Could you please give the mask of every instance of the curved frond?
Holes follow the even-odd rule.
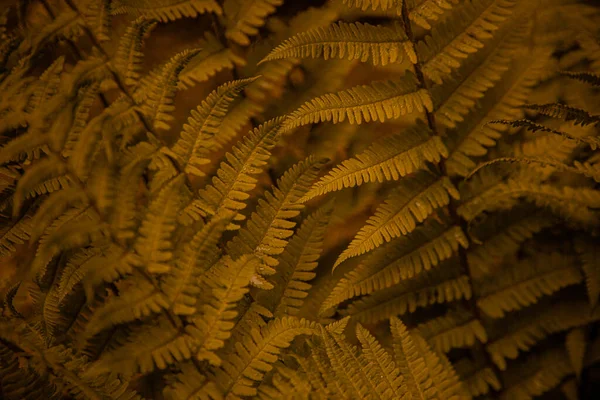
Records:
[[[468,247],[468,241],[460,227],[447,227],[431,223],[417,230],[408,236],[400,238],[386,246],[381,247],[355,269],[346,274],[335,287],[323,305],[324,310],[347,299],[357,296],[373,293],[400,283],[409,289],[413,283],[410,279],[437,266],[443,261],[451,258],[460,247]]]
[[[535,303],[542,297],[553,293],[564,287],[582,282],[583,278],[582,274],[576,263],[576,259],[557,253],[546,254],[542,253],[535,257],[530,258],[512,266],[503,268],[500,273],[495,275],[480,284],[481,295],[477,300],[477,306],[492,318],[503,318],[506,312],[517,310]]]
[[[600,296],[600,252],[598,246],[594,243],[585,240],[581,238],[576,238],[575,243],[575,249],[581,262],[585,277],[587,292],[590,304],[592,309],[595,309],[598,303]]]
[[[122,78],[125,84],[130,85],[137,85],[141,76],[143,52],[144,48],[144,42],[156,25],[157,22],[141,17],[132,22],[121,39],[118,47],[112,62],[117,72]]]
[[[447,177],[437,180],[427,173],[418,173],[414,176],[402,180],[391,195],[377,209],[374,214],[360,230],[350,244],[338,258],[334,265],[334,269],[345,260],[365,253],[395,238],[408,234],[414,230],[418,223],[422,222],[438,208],[448,205],[451,197],[458,200],[460,194]]]
[[[235,98],[243,89],[247,85],[257,78],[250,78],[225,83],[212,92],[208,96],[196,110],[192,110],[191,115],[185,124],[178,140],[168,149],[163,147],[163,152],[176,159],[184,172],[196,176],[204,176],[205,174],[199,167],[210,162],[209,153],[217,147],[214,137],[219,132],[219,128],[226,114],[228,108]]]
[[[400,24],[396,24],[392,27],[376,26],[361,22],[351,23],[339,22],[330,26],[301,33],[287,40],[271,51],[263,61],[267,61],[288,58],[322,58],[326,60],[333,58],[356,60],[363,62],[370,62],[375,65],[386,65],[390,63],[401,63],[407,56],[412,63],[416,63],[416,56],[412,45]]]
[[[283,130],[287,131],[308,124],[329,121],[336,123],[344,122],[347,118],[350,124],[360,124],[364,122],[378,121],[383,122],[389,119],[395,119],[415,111],[422,112],[426,109],[431,112],[434,108],[428,90],[417,87],[414,74],[408,72],[406,77],[399,81],[376,81],[368,85],[357,86],[337,93],[326,94],[310,101],[289,115],[284,124]]]
[[[382,137],[354,158],[344,161],[327,175],[319,180],[300,201],[306,201],[312,198],[332,191],[336,191],[370,182],[383,182],[389,180],[395,180],[419,170],[425,168],[426,162],[437,163],[447,156],[447,150],[440,138],[436,136],[432,136],[430,131],[424,123],[420,121],[414,126],[401,133]]]
[[[277,7],[283,4],[284,0],[225,0],[223,7],[225,16],[227,20],[225,36],[239,45],[246,46],[250,44],[250,37],[258,34],[259,28],[263,26],[268,15],[274,13]]]
[[[459,309],[460,310],[451,310],[441,316],[428,321],[419,325],[418,329],[420,333],[431,345],[434,350],[439,352],[446,353],[455,348],[472,347],[476,340],[486,344],[488,337],[487,333],[481,322],[475,318],[467,311]]]
[[[214,0],[118,0],[115,5],[114,10],[114,14],[127,13],[136,16],[142,16],[159,19],[163,22],[174,21],[181,18],[188,17],[192,18],[204,13],[211,12],[218,15],[222,14],[221,6]]]

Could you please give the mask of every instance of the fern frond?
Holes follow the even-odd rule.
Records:
[[[182,181],[181,177],[166,185],[160,192],[150,205],[143,220],[139,230],[139,234],[133,246],[136,254],[130,257],[130,262],[137,267],[145,268],[149,273],[163,273],[169,271],[171,267],[170,262],[173,257],[172,249],[173,251],[172,235],[176,228],[177,218],[180,205],[179,193],[181,189]]]
[[[410,72],[400,81],[376,81],[369,85],[356,86],[341,92],[327,94],[314,99],[304,105],[289,115],[284,124],[284,132],[308,124],[329,121],[337,124],[347,119],[350,124],[360,124],[364,122],[378,121],[383,122],[389,119],[395,119],[415,111],[422,112],[426,109],[431,112],[434,108],[428,91],[417,87],[414,75]]]
[[[562,71],[561,74],[570,78],[575,79],[593,86],[600,86],[600,77],[597,73],[583,72],[576,72]]]
[[[98,41],[102,42],[110,40],[109,31],[111,27],[111,16],[113,4],[113,0],[104,0],[97,2],[90,2],[83,13],[84,18],[88,27],[90,27]]]
[[[401,63],[407,56],[412,63],[416,63],[416,55],[412,46],[400,24],[396,24],[392,27],[378,26],[368,24],[339,22],[327,27],[301,33],[287,40],[271,51],[261,62],[289,58],[322,58],[326,59],[335,58],[353,60],[368,61],[375,65],[386,65],[390,63]]]
[[[491,267],[500,264],[504,256],[512,254],[518,250],[521,243],[532,237],[543,229],[552,225],[554,221],[546,215],[534,215],[514,220],[510,225],[501,227],[494,226],[493,236],[487,238],[480,244],[470,248],[467,255],[470,268],[477,271],[482,274],[486,274],[491,272]],[[487,224],[478,229],[485,233],[485,229],[490,229]],[[506,215],[501,214],[500,217],[506,218]],[[477,234],[471,233],[472,236]]]
[[[354,158],[344,161],[340,166],[336,167],[327,175],[319,180],[300,201],[305,201],[320,195],[370,182],[383,182],[389,180],[397,180],[402,177],[424,168],[427,162],[437,163],[448,154],[445,146],[438,136],[432,136],[430,131],[423,122],[419,122],[416,126],[412,127],[401,133],[383,137],[375,142],[368,148]]]
[[[109,297],[91,316],[86,327],[86,337],[90,338],[104,330],[116,325],[141,319],[160,312],[169,308],[170,304],[165,294],[157,290],[151,282],[143,280],[132,278],[117,282],[117,287],[125,289],[120,294]]]
[[[485,47],[483,42],[493,37],[493,32],[499,29],[500,24],[511,16],[511,8],[516,4],[515,0],[478,0],[467,3],[458,10],[457,15],[438,25],[432,29],[431,35],[417,45],[417,53],[423,64],[422,70],[427,77],[440,85],[452,71],[461,66],[461,60]]]
[[[533,346],[552,334],[585,325],[599,318],[598,312],[590,313],[590,308],[584,303],[580,301],[566,301],[553,306],[549,309],[537,308],[524,310],[521,316],[519,313],[516,317],[502,320],[502,328],[504,335],[494,338],[485,346],[495,364],[502,370],[507,370],[507,359],[515,359],[519,356],[519,352],[529,351]]]
[[[573,373],[567,354],[563,349],[553,349],[545,351],[541,354],[536,354],[525,360],[519,368],[514,368],[512,372],[502,380],[509,381],[515,381],[518,382],[509,386],[498,396],[502,400],[520,399],[529,400],[541,395],[559,385],[564,378]]]
[[[163,22],[174,21],[178,19],[186,17],[193,18],[200,14],[211,12],[219,15],[223,14],[221,8],[215,0],[117,0],[114,10],[114,14],[127,13],[136,16],[142,16],[159,19]]]
[[[212,220],[203,226],[181,249],[170,272],[164,278],[159,285],[161,290],[171,300],[173,312],[177,315],[192,315],[198,312],[198,307],[196,303],[196,299],[201,291],[201,285],[197,282],[218,254],[217,244],[221,238],[222,234],[232,215],[226,216],[222,218]]]
[[[139,158],[122,167],[116,185],[119,196],[119,206],[114,208],[110,216],[110,227],[115,237],[121,242],[126,241],[135,237],[135,229],[137,226],[137,209],[136,198],[141,180],[143,174],[150,161],[149,159]]]
[[[265,263],[267,269],[276,267],[279,262],[275,257],[282,253],[287,245],[289,239],[293,234],[292,230],[296,224],[292,219],[299,215],[304,206],[297,201],[308,191],[311,184],[316,178],[324,163],[311,157],[291,167],[278,181],[277,185],[272,188],[272,192],[266,192],[264,200],[260,199],[256,210],[249,219],[247,223],[227,245],[228,253],[236,256],[253,253]]]
[[[448,353],[452,349],[457,348],[472,347],[476,340],[486,344],[488,336],[485,329],[479,320],[474,318],[470,313],[464,310],[459,309],[457,310],[451,310],[439,317],[432,319],[425,323],[419,324],[418,329],[419,333],[431,344],[433,350],[444,353]]]
[[[468,221],[472,220],[478,215],[485,211],[495,210],[510,207],[519,199],[523,197],[541,207],[548,208],[558,215],[562,216],[569,220],[585,224],[593,223],[598,217],[591,210],[600,207],[600,197],[597,191],[585,188],[559,187],[549,184],[538,184],[516,180],[511,180],[506,183],[498,185],[483,194],[463,203],[457,208],[458,213]]]
[[[376,10],[380,9],[384,11],[396,9],[397,15],[401,15],[402,9],[402,5],[404,0],[343,0],[343,3],[349,7],[360,8],[363,12],[369,9]]]
[[[227,256],[211,269],[208,275],[203,278],[203,285],[210,290],[210,300],[203,307],[202,313],[191,320],[192,323],[185,328],[188,335],[195,339],[194,353],[197,360],[207,360],[214,365],[221,365],[221,359],[214,352],[223,347],[225,342],[231,335],[231,331],[235,325],[233,321],[238,313],[235,309],[236,304],[249,290],[249,284],[260,262],[255,257],[246,255],[234,261]]]
[[[578,327],[580,328],[575,328],[568,332],[565,339],[565,347],[577,379],[580,380],[582,371],[584,366],[584,361],[586,354],[587,340],[585,328]]]
[[[353,297],[368,294],[391,287],[401,282],[408,289],[412,283],[410,279],[437,266],[443,261],[451,258],[460,247],[468,248],[468,241],[461,229],[457,226],[450,228],[431,223],[415,231],[412,235],[400,238],[386,246],[380,248],[355,269],[351,271],[339,282],[323,305],[324,310],[345,300]]]
[[[600,297],[600,254],[596,244],[581,238],[576,238],[574,244],[578,257],[581,262],[586,284],[588,298],[592,309],[595,309],[598,304],[598,301]]]
[[[274,317],[280,317],[284,315],[296,315],[302,306],[311,286],[310,282],[316,275],[314,270],[317,266],[317,261],[321,253],[326,231],[334,204],[330,203],[320,208],[314,213],[305,219],[284,250],[277,258],[279,262],[277,274],[273,276],[274,288],[268,291],[263,291],[258,294],[257,301],[273,311]]]
[[[499,275],[495,273],[494,277],[482,282],[480,286],[481,294],[477,301],[477,306],[492,318],[502,318],[506,312],[517,310],[535,303],[542,297],[553,293],[567,286],[579,283],[583,280],[582,274],[573,258],[557,253],[541,254],[536,257],[530,258],[508,268],[504,268]]]
[[[126,85],[137,85],[141,76],[143,53],[145,40],[150,34],[157,24],[155,21],[140,17],[133,21],[131,25],[128,27],[120,41],[112,63],[117,72],[122,78]]]
[[[200,167],[210,162],[208,155],[216,146],[214,136],[219,132],[219,128],[226,114],[228,108],[235,98],[243,89],[247,85],[257,78],[250,78],[225,83],[212,92],[208,96],[196,110],[192,110],[191,115],[184,126],[179,139],[170,149],[163,148],[164,152],[177,160],[183,171],[189,174],[197,176],[205,176],[204,172],[201,171]]]
[[[179,75],[190,60],[198,54],[200,50],[186,50],[177,54],[168,62],[157,71],[151,71],[148,80],[148,84],[144,91],[144,97],[141,108],[142,113],[148,118],[154,128],[166,130],[170,128],[169,122],[173,120],[173,116],[169,114],[174,110],[173,99],[177,90],[179,79]]]
[[[40,107],[58,93],[61,81],[61,76],[64,66],[64,57],[59,57],[42,73],[37,81],[28,89],[29,95],[24,110],[27,113],[39,112]]]
[[[537,112],[543,115],[549,116],[549,117],[563,120],[568,122],[571,121],[575,124],[584,126],[585,125],[596,124],[600,123],[600,116],[596,115],[592,115],[585,110],[576,107],[572,107],[558,103],[549,103],[547,104],[535,104],[525,105],[526,108]]]
[[[362,356],[373,366],[369,369],[369,373],[371,380],[378,383],[376,387],[377,393],[383,398],[401,398],[405,395],[405,391],[403,387],[404,380],[400,374],[400,370],[397,367],[392,358],[369,332],[359,324],[357,324],[357,337],[362,346]]]
[[[418,308],[436,304],[471,298],[472,290],[468,275],[457,275],[454,271],[442,268],[424,273],[411,280],[402,282],[398,285],[377,291],[350,304],[343,314],[349,315],[360,322],[371,323],[382,321],[394,316],[403,314],[407,312],[413,312]]]
[[[587,144],[593,151],[600,147],[600,139],[593,137],[576,137],[566,132],[556,130],[541,124],[538,124],[532,121],[525,119],[520,119],[518,120],[497,120],[489,121],[488,124],[502,124],[517,128],[523,127],[533,132],[543,132],[555,134],[576,142],[576,143]]]
[[[454,5],[458,4],[460,0],[403,0],[407,2],[408,14],[410,20],[425,29],[431,29],[430,21],[436,21],[447,11],[452,9]]]
[[[460,194],[447,177],[436,181],[429,173],[417,173],[414,177],[410,177],[401,181],[394,191],[375,212],[357,234],[350,244],[338,258],[334,265],[334,269],[346,259],[360,255],[370,251],[386,242],[390,241],[394,238],[406,235],[415,229],[418,223],[422,222],[438,208],[448,205],[451,197],[458,200]]]
[[[390,321],[395,357],[398,367],[405,380],[409,392],[413,398],[423,398],[458,399],[462,397],[463,389],[456,373],[447,361],[442,361],[443,355],[438,355],[429,349],[424,339],[414,332],[410,333],[400,319],[393,317]]]
[[[227,17],[227,21],[225,33],[226,37],[239,45],[246,46],[250,45],[250,37],[258,34],[259,28],[265,24],[265,20],[267,16],[275,12],[277,7],[283,4],[284,0],[250,0],[246,1],[234,0],[226,0],[223,6],[225,16]]]
[[[502,387],[498,378],[491,367],[486,367],[479,365],[467,358],[463,358],[453,365],[463,381],[464,385],[471,396],[476,397],[490,393],[491,389],[498,391]]]
[[[254,330],[250,336],[246,336],[236,349],[236,353],[226,355],[223,360],[223,368],[216,372],[217,381],[224,388],[226,393],[238,396],[256,396],[256,388],[252,387],[253,382],[262,380],[265,373],[271,371],[273,363],[277,360],[282,349],[289,347],[293,339],[299,335],[308,335],[319,334],[317,327],[314,323],[305,320],[292,317],[285,317],[272,320],[261,331]]]
[[[32,219],[30,215],[25,215],[9,224],[4,222],[1,232],[0,230],[0,257],[6,257],[17,250],[15,246],[25,244],[29,239],[31,234],[34,229],[34,225],[32,225]]]
[[[262,171],[271,155],[270,151],[275,145],[278,140],[282,118],[276,118],[265,123],[251,132],[241,141],[226,156],[227,161],[222,162],[211,185],[199,191],[199,197],[184,209],[184,215],[194,220],[199,220],[198,215],[213,215],[222,208],[238,213],[233,219],[239,221],[245,218],[238,212],[246,207],[245,201],[249,198],[249,192],[256,186],[257,180],[253,176],[258,174]]]
[[[187,89],[206,81],[220,71],[226,69],[233,69],[237,66],[243,67],[247,61],[234,52],[231,48],[225,47],[214,35],[207,31],[198,46],[202,50],[190,61],[179,75],[179,85],[180,89]],[[258,73],[255,75],[262,75]]]

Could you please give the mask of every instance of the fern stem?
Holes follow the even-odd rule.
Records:
[[[417,58],[414,68],[414,72],[416,76],[419,88],[429,91],[416,47],[416,40],[413,33],[408,10],[407,2],[405,0],[402,5],[402,21],[405,32],[415,51]],[[471,287],[472,294],[469,300],[463,299],[462,302],[471,313],[473,317],[483,323],[480,311],[476,303],[476,299],[474,295],[475,290],[471,269],[469,265],[466,249],[459,245],[458,252],[459,263],[462,273],[468,276]],[[476,363],[481,362],[490,367],[496,376],[502,387],[504,387],[501,376],[501,372],[494,362],[482,343],[476,340],[474,345],[471,349],[471,356]],[[468,222],[457,213],[457,206],[456,201],[451,197],[447,209],[452,222],[463,230],[463,232],[468,232]],[[426,109],[424,110],[428,126],[434,136],[442,137],[442,134],[438,130],[434,111],[430,111]],[[448,177],[456,185],[456,180],[449,176],[444,158],[443,157],[437,165],[439,175]]]

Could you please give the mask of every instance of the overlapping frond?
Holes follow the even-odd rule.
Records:
[[[424,168],[427,162],[437,163],[443,158],[447,156],[447,149],[438,136],[431,136],[431,132],[424,123],[421,122],[401,133],[385,136],[375,142],[368,148],[355,157],[345,161],[339,166],[334,168],[329,174],[319,180],[304,197],[302,201],[333,191],[340,190],[370,182],[383,182],[389,180],[397,180],[402,177]]]
[[[217,1],[213,0],[169,0],[165,1],[161,0],[117,0],[114,9],[114,14],[124,13],[158,19],[164,22],[173,21],[181,18],[188,17],[192,18],[204,13],[211,12],[218,15],[222,14],[222,10]]]
[[[583,277],[574,257],[565,256],[559,253],[540,254],[508,267],[506,267],[492,278],[482,282],[480,286],[481,294],[477,301],[478,306],[487,314],[494,318],[501,318],[508,312],[520,309],[538,302],[541,297],[551,294],[564,287],[582,282]]]
[[[396,24],[391,27],[376,26],[365,23],[349,23],[339,22],[324,28],[319,28],[312,31],[304,32],[287,40],[274,49],[263,61],[267,61],[285,58],[322,58],[326,60],[333,58],[356,60],[363,62],[370,62],[375,65],[386,65],[390,63],[402,62],[406,57],[413,63],[417,62],[412,43],[408,39],[400,24]]]
[[[198,198],[185,208],[184,215],[193,220],[198,220],[199,216],[214,215],[222,208],[238,213],[233,220],[243,220],[244,216],[238,212],[246,207],[245,201],[249,198],[249,193],[256,185],[257,180],[254,176],[263,171],[270,156],[270,151],[275,145],[278,139],[282,118],[276,118],[255,129],[239,142],[237,146],[233,147],[232,152],[226,155],[226,161],[222,162],[218,171],[212,180],[212,184],[200,190]]]
[[[360,124],[364,122],[377,121],[383,122],[390,119],[396,119],[402,116],[416,111],[422,112],[426,109],[431,112],[433,108],[432,101],[428,91],[417,87],[413,73],[407,73],[406,77],[398,81],[376,81],[369,85],[358,86],[336,93],[327,94],[314,99],[304,105],[289,115],[284,124],[284,130],[290,130],[297,127],[308,124],[327,121],[338,123],[348,120],[351,124]]]
[[[336,261],[334,268],[350,257],[354,257],[365,253],[394,238],[409,234],[415,229],[418,223],[422,222],[438,208],[448,205],[451,197],[455,199],[459,199],[459,193],[447,177],[438,180],[429,174],[423,172],[402,180],[391,195],[378,208],[375,213],[360,230],[353,240]]]
[[[487,333],[481,322],[470,313],[461,309],[449,311],[445,314],[429,321],[418,326],[419,333],[427,340],[435,351],[446,353],[455,348],[472,347],[476,340],[486,344],[488,337]]]
[[[250,45],[250,36],[256,35],[261,27],[265,24],[265,20],[267,16],[275,12],[277,7],[283,4],[284,0],[251,0],[247,1],[233,0],[226,0],[223,6],[224,12],[227,19],[227,27],[225,31],[225,36],[229,39],[243,46]]]
[[[409,289],[413,283],[410,279],[437,266],[442,262],[451,258],[460,247],[468,248],[468,241],[460,227],[448,227],[432,222],[415,231],[411,235],[397,239],[386,246],[381,247],[361,263],[358,267],[346,274],[335,287],[323,305],[323,310],[352,297],[373,293],[400,283]]]
[[[157,22],[141,17],[132,22],[121,39],[113,60],[112,62],[117,72],[122,78],[125,84],[130,85],[136,85],[139,81],[141,74],[144,44],[145,40],[156,25]]]
[[[243,89],[247,85],[255,79],[251,78],[226,83],[215,90],[192,112],[180,135],[178,140],[171,148],[162,150],[177,160],[182,170],[187,173],[198,176],[206,175],[200,170],[201,166],[210,162],[209,153],[217,147],[214,137],[219,132],[219,128],[226,114],[228,108],[235,98]]]

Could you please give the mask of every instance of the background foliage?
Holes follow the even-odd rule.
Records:
[[[598,389],[600,268],[598,238],[600,200],[598,147],[600,49],[597,4],[589,1],[475,0],[340,0],[303,2],[276,0],[30,0],[0,5],[0,190],[0,293],[4,299],[0,328],[0,394],[6,399],[87,398],[159,399],[284,398],[591,398]]]

